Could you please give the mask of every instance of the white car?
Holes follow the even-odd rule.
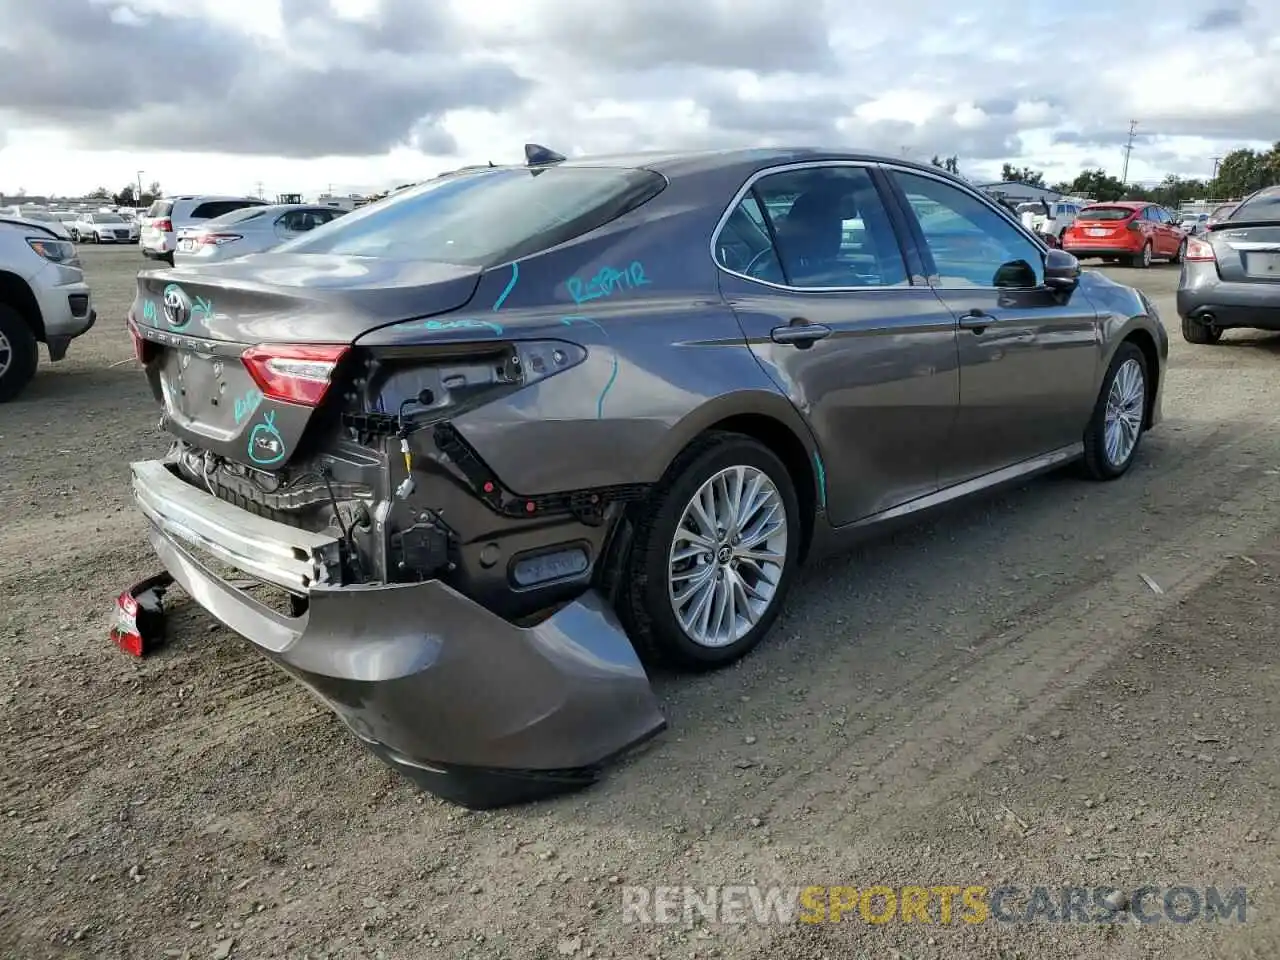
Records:
[[[0,214],[0,216],[10,216],[28,222],[38,223],[53,231],[60,239],[69,240],[73,239],[70,229],[54,212],[41,209],[14,209],[8,214]]]
[[[0,403],[14,399],[32,379],[38,364],[38,343],[46,344],[51,362],[64,358],[72,339],[86,333],[97,319],[74,243],[59,236],[52,223],[0,216],[0,277],[7,278],[0,285]]]
[[[1060,244],[1062,235],[1065,231],[1077,218],[1082,206],[1074,201],[1031,201],[1017,205],[1017,211],[1024,224],[1034,231],[1055,238]]]
[[[267,205],[261,198],[225,196],[184,196],[156,200],[140,219],[142,253],[146,258],[163,260],[172,265],[179,234],[185,229],[245,207]]]
[[[116,213],[106,212],[82,213],[72,228],[73,238],[81,242],[96,243],[135,243],[139,241],[140,232],[137,224],[130,224]]]

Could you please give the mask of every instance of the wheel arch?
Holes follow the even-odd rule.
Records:
[[[0,270],[0,303],[12,307],[30,326],[38,342],[45,342],[46,336],[42,315],[39,304],[27,281],[20,276],[10,271]]]
[[[1150,428],[1153,424],[1154,407],[1160,386],[1161,369],[1159,352],[1154,338],[1150,332],[1141,327],[1136,327],[1128,332],[1118,343],[1133,343],[1142,353],[1146,362],[1147,374],[1151,382],[1145,401],[1143,428]]]
[[[789,401],[777,394],[766,391],[752,391],[745,394],[734,394],[711,401],[685,417],[671,432],[671,438],[658,455],[661,463],[659,472],[664,476],[683,450],[710,432],[731,432],[750,437],[763,445],[777,456],[788,470],[801,508],[801,562],[807,557],[819,518],[825,513],[826,477],[821,454],[806,423]]]

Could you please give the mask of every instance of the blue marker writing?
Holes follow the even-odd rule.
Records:
[[[619,369],[619,363],[616,351],[614,351],[612,358],[611,373],[597,399],[597,419],[603,419],[603,408],[606,397],[616,381]],[[581,315],[569,315],[561,318],[561,322],[567,326],[571,326],[575,323],[587,324],[599,330],[605,339],[609,339],[608,331],[597,321],[589,317]]]
[[[142,316],[145,323],[152,326],[156,325],[157,317],[157,310],[154,301],[148,300],[143,305]]]
[[[604,267],[595,275],[585,280],[574,276],[565,282],[571,298],[578,304],[593,300],[607,298],[620,291],[632,290],[650,283],[646,275],[644,267],[639,261],[633,261],[624,271],[611,267]]]
[[[503,326],[493,321],[465,318],[452,320],[429,320],[423,323],[423,327],[429,331],[438,332],[471,329],[486,329],[500,336],[503,332]]]
[[[254,413],[264,398],[262,392],[256,388],[252,388],[242,396],[237,398],[234,405],[234,418],[237,426]]]
[[[266,466],[277,464],[286,459],[285,441],[275,426],[275,411],[268,411],[264,416],[262,422],[255,424],[249,435],[247,446],[247,454],[250,460],[256,464]]]

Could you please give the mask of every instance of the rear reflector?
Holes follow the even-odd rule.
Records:
[[[153,358],[158,350],[158,346],[141,336],[132,311],[128,317],[127,324],[132,341],[136,359],[144,366]]]
[[[308,345],[286,344],[262,344],[248,349],[241,355],[242,362],[266,398],[314,407],[321,403],[329,387],[333,371],[350,346],[344,344],[322,344]]]
[[[1188,239],[1184,257],[1186,261],[1205,262],[1212,262],[1216,260],[1214,249],[1210,242],[1193,237]]]

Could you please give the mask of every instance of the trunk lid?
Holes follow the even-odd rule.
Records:
[[[152,390],[164,409],[164,426],[173,434],[217,456],[263,470],[277,470],[292,459],[317,412],[349,375],[348,347],[363,334],[388,324],[450,312],[468,304],[477,286],[481,270],[449,264],[317,255],[264,253],[238,261],[140,273],[131,314]]]
[[[1236,282],[1252,282],[1271,283],[1280,282],[1280,220],[1266,221],[1226,221],[1210,224],[1204,238],[1213,246],[1219,274],[1225,280]]]

